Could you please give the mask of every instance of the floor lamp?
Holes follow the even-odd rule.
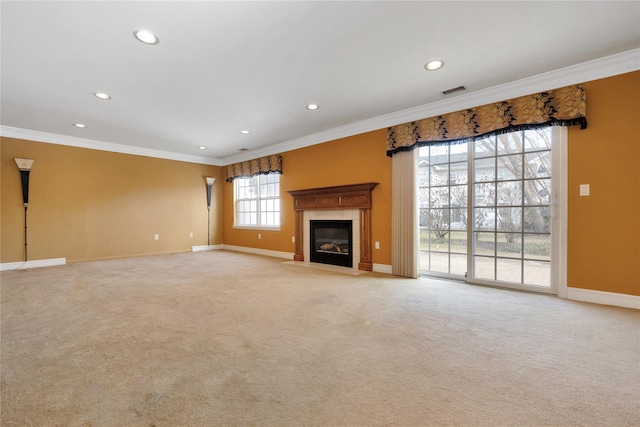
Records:
[[[27,210],[28,206],[29,184],[29,177],[30,171],[35,160],[31,159],[15,158],[14,159],[20,171],[22,188],[24,211],[24,258],[26,263],[28,258],[27,255]]]
[[[208,234],[207,232],[208,240],[208,246],[210,246],[210,220],[211,200],[212,186],[215,182],[215,178],[211,177],[206,177],[207,193],[207,197],[208,219]]]

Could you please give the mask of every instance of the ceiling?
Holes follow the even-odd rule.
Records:
[[[356,1],[352,2],[274,1],[249,2],[179,1],[114,2],[110,1],[1,1],[1,122],[4,133],[14,129],[36,131],[80,141],[120,144],[159,153],[170,153],[211,164],[227,164],[234,160],[250,158],[291,141],[323,142],[312,135],[330,135],[332,129],[366,129],[355,125],[400,111],[439,102],[640,47],[640,1],[558,2]],[[145,28],[160,37],[157,45],[146,45],[133,38],[133,31]],[[444,68],[427,72],[423,65],[431,59],[445,60]],[[467,89],[445,96],[442,91],[462,85]],[[97,92],[106,92],[113,98],[105,101],[92,96]],[[304,107],[313,102],[321,107],[313,112]],[[84,130],[73,126],[74,122],[86,124]]]

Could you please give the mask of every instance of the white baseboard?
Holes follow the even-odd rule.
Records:
[[[219,249],[260,255],[266,256],[286,259],[293,260],[294,253],[262,249],[256,248],[246,247],[231,245],[222,244]]]
[[[4,263],[0,264],[0,271],[16,270],[45,267],[61,265],[66,265],[66,258],[57,258],[55,259],[48,259],[28,261],[24,262],[20,262]]]
[[[211,250],[222,249],[222,246],[224,245],[204,245],[200,246],[192,246],[192,252],[207,251]]]
[[[390,265],[382,264],[378,264],[374,263],[373,266],[373,271],[381,273],[392,274],[392,266]]]
[[[640,296],[607,292],[587,289],[568,287],[567,290],[567,299],[586,302],[623,307],[627,308],[640,309]]]

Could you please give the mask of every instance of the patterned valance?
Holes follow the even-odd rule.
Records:
[[[387,128],[387,155],[391,156],[398,151],[407,151],[422,146],[460,143],[481,138],[493,134],[501,134],[519,130],[550,126],[563,126],[580,125],[583,129],[587,127],[586,112],[586,93],[583,85],[574,85],[557,89],[442,115],[399,125]]]
[[[280,155],[273,155],[233,164],[226,167],[226,181],[231,182],[238,177],[249,177],[260,174],[278,173],[282,173],[282,159]]]

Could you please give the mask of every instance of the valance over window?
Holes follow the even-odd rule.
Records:
[[[280,155],[273,155],[234,164],[226,166],[226,182],[232,182],[235,178],[242,177],[249,177],[260,174],[278,173],[282,174],[282,159]]]
[[[422,146],[459,143],[481,138],[493,134],[501,134],[524,129],[529,129],[547,126],[563,126],[580,125],[583,129],[587,127],[586,112],[586,93],[583,85],[573,85],[535,94],[464,110],[390,127],[387,132],[387,155],[391,156],[400,151],[407,151]]]

